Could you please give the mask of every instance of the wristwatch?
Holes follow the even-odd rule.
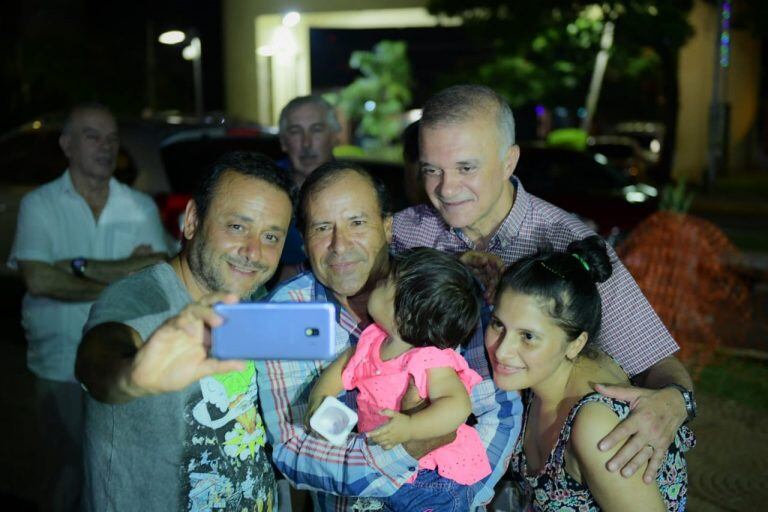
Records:
[[[72,271],[74,275],[80,277],[84,277],[87,264],[87,259],[83,257],[79,257],[71,260],[70,265]]]
[[[669,384],[664,388],[673,388],[678,390],[682,395],[684,401],[687,417],[683,424],[686,424],[695,418],[697,414],[697,405],[695,400],[693,391],[689,390],[682,386],[678,384],[672,383],[674,384]]]

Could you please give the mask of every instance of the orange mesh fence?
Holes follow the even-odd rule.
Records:
[[[645,294],[651,304],[681,348],[679,356],[692,370],[694,376],[707,364],[718,345],[731,341],[738,342],[744,337],[751,314],[752,301],[748,284],[732,265],[739,257],[738,251],[719,228],[705,220],[685,214],[661,211],[653,214],[636,227],[629,236],[617,249],[618,254]]]

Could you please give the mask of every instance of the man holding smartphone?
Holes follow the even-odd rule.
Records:
[[[386,189],[361,167],[347,162],[331,162],[322,166],[309,176],[302,187],[299,200],[299,225],[303,232],[312,272],[305,272],[278,286],[269,298],[274,302],[293,302],[314,301],[335,303],[337,310],[336,349],[338,354],[355,344],[361,332],[371,321],[367,312],[368,297],[378,281],[388,275],[392,219]],[[276,467],[292,482],[321,492],[314,494],[315,510],[350,510],[355,501],[354,496],[386,497],[395,493],[417,470],[419,458],[452,438],[405,443],[390,450],[367,444],[364,436],[352,436],[340,448],[307,432],[301,424],[312,385],[329,361],[259,361],[257,365],[261,404]],[[477,419],[476,427],[487,450],[494,473],[476,485],[474,506],[489,502],[493,495],[493,487],[504,471],[507,459],[520,428],[513,416],[520,413],[518,395],[495,389],[486,361],[482,333],[478,332],[463,353],[470,366],[485,379],[472,392],[473,412]]]
[[[215,303],[250,299],[275,272],[291,218],[292,206],[288,176],[267,158],[254,153],[236,152],[223,155],[212,167],[185,210],[183,251],[169,263],[160,263],[108,286],[92,309],[78,353],[76,375],[88,391],[84,445],[86,510],[207,510],[223,508],[276,511],[277,501],[275,478],[265,450],[265,432],[258,410],[254,363],[209,359],[207,329],[222,322],[210,307]]]

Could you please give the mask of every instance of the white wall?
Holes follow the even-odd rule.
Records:
[[[292,97],[311,93],[310,73],[309,28],[374,28],[432,26],[440,24],[456,25],[456,20],[439,20],[426,12],[427,0],[306,0],[288,3],[283,1],[225,0],[223,4],[225,99],[227,112],[243,118],[255,120],[265,124],[274,124],[280,110]],[[292,38],[296,51],[284,51],[271,55],[260,55],[257,50],[268,46],[275,41],[275,33],[278,29],[283,31],[279,39],[285,41]],[[280,28],[283,15],[291,9],[301,13],[301,23],[287,30]]]

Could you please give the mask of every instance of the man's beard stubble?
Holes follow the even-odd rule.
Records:
[[[208,250],[208,245],[204,236],[192,241],[189,256],[189,265],[193,275],[209,292],[221,292],[238,294],[241,300],[248,300],[264,282],[268,281],[272,274],[263,274],[268,269],[262,262],[251,262],[228,256],[221,258],[226,262],[230,262],[244,269],[251,269],[257,272],[262,272],[264,279],[255,281],[251,288],[243,292],[230,289],[217,266],[213,252]]]

